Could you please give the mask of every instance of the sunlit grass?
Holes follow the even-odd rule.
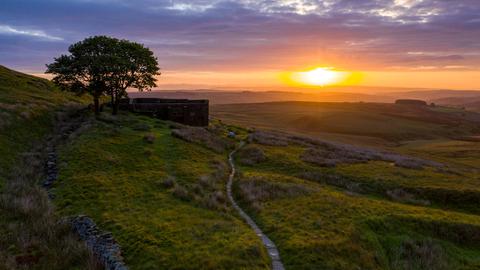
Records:
[[[176,182],[190,190],[198,181],[199,177],[212,173],[211,162],[215,160],[226,160],[226,153],[218,154],[200,145],[186,142],[172,136],[167,124],[152,119],[135,116],[120,116],[124,118],[115,124],[99,123],[61,151],[62,168],[60,178],[55,189],[57,196],[55,201],[62,215],[86,214],[92,217],[102,229],[111,231],[122,247],[126,261],[131,269],[239,269],[260,269],[267,268],[269,261],[260,241],[249,227],[229,209],[225,211],[206,208],[194,200],[183,200],[174,196],[169,188],[164,187],[163,180],[168,176],[174,177]],[[156,138],[153,143],[147,143],[142,139],[147,131],[140,131],[130,128],[140,122],[153,127],[148,133],[153,134]],[[219,184],[224,187],[224,182]]]

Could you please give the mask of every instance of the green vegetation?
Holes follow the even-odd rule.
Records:
[[[122,114],[117,117],[104,116],[72,143],[61,150],[60,178],[54,190],[56,196],[55,203],[62,215],[86,214],[92,217],[102,229],[111,231],[122,247],[126,263],[133,269],[268,269],[269,260],[261,243],[253,231],[231,210],[226,201],[225,184],[228,169],[225,164],[227,151],[211,150],[211,141],[201,139],[215,132],[225,133],[214,127],[208,132],[203,129],[183,127],[176,124],[171,125],[156,119],[128,114]],[[181,135],[190,137],[178,138],[172,135],[172,127],[179,130],[188,129]],[[219,135],[218,140],[227,140]]]
[[[480,247],[477,240],[480,236],[480,220],[478,208],[480,197],[479,153],[480,143],[474,139],[478,134],[479,115],[471,112],[426,107],[418,108],[381,104],[361,104],[281,102],[277,103],[225,105],[213,106],[214,114],[224,121],[261,128],[308,135],[317,138],[359,145],[373,145],[379,149],[439,162],[441,166],[418,165],[414,159],[406,163],[378,160],[364,160],[348,151],[338,150],[322,142],[312,146],[309,139],[293,141],[279,134],[251,140],[246,154],[239,153],[237,157],[241,177],[235,184],[235,195],[263,229],[277,245],[287,268],[298,269],[476,269],[480,267]]]
[[[467,171],[475,171],[478,173],[480,166],[480,151],[476,150],[478,149],[479,142],[471,141],[452,140],[444,139],[437,140],[425,140],[409,141],[394,149],[397,151],[404,153],[423,157],[441,162],[447,163]]]
[[[13,71],[0,66],[0,188],[0,269],[98,269],[98,264],[85,247],[70,230],[69,225],[59,219],[56,215],[44,189],[39,185],[44,174],[45,146],[45,136],[51,134],[56,123],[63,121],[68,121],[71,113],[76,111],[76,107],[83,102],[80,98],[60,91],[55,87],[49,81]]]
[[[43,138],[52,128],[54,112],[74,103],[78,104],[81,100],[74,95],[62,92],[47,80],[31,76],[8,69],[2,66],[0,66],[0,111],[0,151],[2,154],[0,157],[0,187],[4,184],[13,165],[18,163],[19,154],[25,152],[34,144]]]
[[[444,165],[439,167],[425,165],[406,168],[384,161],[364,161],[352,158],[347,152],[328,154],[338,159],[334,167],[326,167],[302,160],[302,154],[313,147],[309,138],[304,141],[299,137],[293,143],[280,135],[265,138],[260,142],[246,138],[247,130],[216,122],[206,129],[184,127],[141,116],[125,114],[115,118],[100,119],[93,128],[79,137],[62,151],[61,179],[54,190],[57,195],[56,203],[63,215],[88,214],[104,228],[111,231],[124,248],[127,263],[134,269],[177,266],[181,268],[196,268],[196,262],[209,268],[268,268],[268,258],[259,241],[244,223],[238,219],[224,200],[225,170],[226,154],[233,142],[227,140],[228,130],[235,130],[239,137],[251,142],[238,152],[239,177],[234,183],[234,194],[260,226],[277,244],[286,267],[292,269],[474,269],[480,267],[480,247],[477,240],[480,236],[480,219],[478,215],[479,179],[474,169],[475,164],[474,152],[468,162],[454,162],[462,152],[457,141],[451,149],[458,152],[456,158],[440,154],[436,160]],[[429,148],[410,147],[413,141],[391,149],[428,159]]]
[[[467,208],[459,206],[454,199],[462,200],[462,197],[447,196],[451,201],[437,201],[431,204],[422,204],[421,198],[401,197],[398,192],[389,197],[385,190],[399,188],[407,190],[411,187],[429,187],[434,191],[438,188],[445,192],[456,192],[464,189],[478,192],[478,180],[437,172],[430,168],[419,170],[399,168],[384,162],[372,162],[357,164],[345,164],[332,168],[319,167],[299,160],[304,147],[299,145],[273,146],[254,144],[249,146],[262,149],[266,159],[258,163],[248,163],[240,167],[241,179],[236,182],[236,195],[278,247],[286,267],[293,269],[311,269],[315,268],[336,269],[475,269],[480,266],[480,247],[476,241],[480,235],[480,217],[467,212],[472,211],[479,212],[473,207],[478,206],[478,198]],[[312,180],[299,178],[307,173],[317,173],[323,177]],[[464,213],[447,210],[460,207]],[[286,195],[269,196],[273,193]]]

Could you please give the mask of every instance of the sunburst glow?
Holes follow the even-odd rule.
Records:
[[[341,84],[347,81],[351,73],[349,72],[335,70],[334,68],[330,67],[317,67],[317,68],[305,71],[297,72],[290,73],[288,81],[292,83],[297,85],[316,86],[323,86]]]
[[[299,79],[303,82],[310,85],[323,86],[338,83],[342,78],[343,77],[341,73],[333,70],[332,68],[320,67],[309,71],[303,72],[299,72]]]

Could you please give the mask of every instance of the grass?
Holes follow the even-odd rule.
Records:
[[[258,238],[226,204],[224,193],[227,169],[225,162],[227,153],[211,150],[208,143],[196,142],[191,143],[173,136],[170,124],[146,117],[126,114],[120,116],[114,122],[97,122],[93,128],[79,137],[71,144],[62,149],[60,158],[62,163],[60,178],[54,190],[56,196],[55,203],[62,215],[86,214],[92,217],[102,229],[111,231],[122,247],[127,265],[132,269],[268,269],[269,259]],[[145,134],[156,137],[152,143],[144,140]],[[148,127],[139,130],[140,125]]]
[[[0,269],[100,269],[98,262],[72,232],[69,224],[57,216],[51,203],[45,191],[38,183],[43,170],[43,156],[45,152],[39,144],[32,152],[25,155],[21,158],[21,162],[12,169],[12,176],[6,184],[3,192],[0,196],[0,213],[1,217],[0,224]]]
[[[268,201],[264,201],[261,208],[249,207],[257,222],[272,239],[280,250],[285,266],[292,269],[312,269],[316,268],[333,269],[387,269],[395,264],[396,258],[391,254],[397,254],[398,242],[384,238],[387,234],[395,239],[400,238],[426,239],[432,238],[446,250],[448,269],[458,269],[462,266],[480,266],[480,247],[461,243],[463,238],[457,236],[433,235],[434,229],[427,226],[437,220],[440,228],[452,228],[444,230],[453,232],[458,229],[447,225],[455,222],[469,224],[477,234],[480,229],[480,220],[478,216],[407,205],[348,193],[329,186],[303,182],[306,187],[311,189],[315,188],[316,192],[305,195],[285,198],[275,198]],[[252,169],[242,168],[243,174],[249,177],[262,177],[273,182],[284,181],[301,185],[303,180],[293,177],[288,178],[280,174],[260,173]],[[400,222],[406,217],[410,218],[409,227]],[[432,265],[420,269],[440,269]],[[378,226],[385,226],[384,231],[378,231]],[[410,269],[398,267],[392,269]],[[243,205],[249,206],[246,200]],[[239,185],[246,180],[242,179]]]
[[[480,197],[480,192],[478,184],[480,180],[479,174],[474,171],[466,171],[445,160],[445,167],[425,167],[421,169],[408,169],[396,166],[392,162],[380,161],[358,162],[351,158],[344,159],[336,157],[336,162],[342,161],[334,167],[321,164],[313,163],[304,157],[305,151],[311,149],[311,146],[292,143],[285,146],[262,145],[257,143],[247,147],[252,148],[259,148],[264,154],[264,160],[253,166],[257,172],[278,173],[299,177],[348,189],[352,191],[392,198],[391,193],[399,189],[412,195],[410,202],[431,202],[434,207],[449,208],[465,211],[478,212],[478,201]],[[242,165],[242,159],[239,155],[238,161]],[[336,153],[341,156],[342,151]],[[281,138],[274,141],[282,141]],[[349,155],[353,157],[351,151]]]
[[[55,111],[69,105],[76,104],[85,101],[71,94],[59,91],[52,83],[47,80],[31,76],[8,69],[2,66],[0,66],[0,112],[0,128],[2,131],[0,134],[0,151],[2,154],[0,157],[0,189],[8,177],[12,167],[19,161],[19,154],[28,150],[36,142],[40,140],[51,130]]]
[[[480,142],[474,142],[455,140],[438,139],[440,140],[420,140],[407,142],[396,148],[396,151],[423,157],[445,163],[452,164],[453,166],[461,168],[467,171],[474,171],[478,172],[478,168],[480,168],[480,152],[475,150],[480,147]]]
[[[46,154],[46,136],[50,136],[51,142],[57,141],[58,137],[52,134],[62,121],[68,121],[72,115],[84,102],[82,98],[60,91],[49,81],[24,74],[0,66],[0,199],[0,269],[98,269],[98,263],[71,231],[69,225],[58,216],[48,198],[45,190],[39,185],[44,175],[44,162]]]
[[[237,157],[241,179],[235,183],[235,195],[254,217],[256,221],[277,245],[287,268],[298,269],[473,269],[480,267],[480,247],[476,242],[480,229],[480,218],[477,214],[479,197],[478,174],[463,163],[454,162],[454,158],[443,158],[440,154],[436,160],[446,164],[445,169],[426,166],[422,169],[411,169],[395,166],[390,162],[380,161],[356,162],[342,161],[334,167],[326,167],[302,160],[302,155],[312,146],[299,143],[272,143],[265,139],[259,143],[254,141],[247,147],[258,149],[264,154],[262,160],[254,163],[241,162],[242,156]],[[414,154],[413,147],[402,146],[402,153]],[[429,150],[424,149],[415,155],[426,158]],[[267,196],[273,193],[295,194],[295,196]],[[456,151],[456,157],[461,156],[467,152]],[[285,192],[287,186],[292,186],[291,191]],[[309,190],[310,192],[295,192],[295,190]],[[302,177],[312,174],[316,177]],[[452,145],[459,147],[457,142]],[[275,142],[283,141],[277,138]]]

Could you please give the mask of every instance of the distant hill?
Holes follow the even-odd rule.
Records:
[[[439,99],[450,98],[463,98],[480,97],[480,91],[432,90],[423,90],[411,91],[408,89],[387,89],[390,90],[399,90],[394,92],[382,91],[377,88],[370,88],[366,87],[360,88],[336,87],[338,88],[331,87],[323,89],[297,89],[276,91],[268,90],[269,91],[261,90],[256,91],[244,90],[213,90],[209,89],[187,90],[156,90],[149,92],[129,92],[130,97],[182,98],[197,99],[209,99],[211,104],[261,103],[266,102],[293,101],[335,102],[372,102],[393,103],[398,99],[417,99],[424,100],[428,102],[435,102]],[[451,105],[448,103],[439,103],[445,105]]]
[[[211,109],[213,116],[227,122],[247,126],[308,134],[312,136],[318,136],[348,143],[361,144],[381,145],[387,142],[398,142],[417,139],[448,138],[479,133],[480,114],[461,110],[441,107],[415,106],[406,106],[384,103],[329,103],[307,102],[273,102],[271,103],[235,104],[225,105],[214,105]]]
[[[247,103],[273,102],[278,101],[306,101],[329,102],[393,102],[396,98],[378,95],[374,95],[358,93],[336,92],[329,92],[307,93],[297,92],[275,91],[232,91],[210,90],[188,90],[184,91],[176,90],[164,90],[162,91],[156,91],[137,93],[139,92],[130,92],[129,96],[133,98],[138,97],[174,98],[205,99],[209,99],[211,104],[224,104]]]
[[[396,92],[388,93],[388,96],[396,96],[399,98],[407,98],[418,99],[433,100],[454,97],[458,98],[463,97],[473,97],[480,96],[480,90],[422,90],[420,91],[416,91]]]
[[[480,94],[476,95],[478,96],[460,97],[447,97],[431,100],[431,102],[433,102],[439,105],[451,106],[464,108],[467,110],[475,111],[480,112]]]

